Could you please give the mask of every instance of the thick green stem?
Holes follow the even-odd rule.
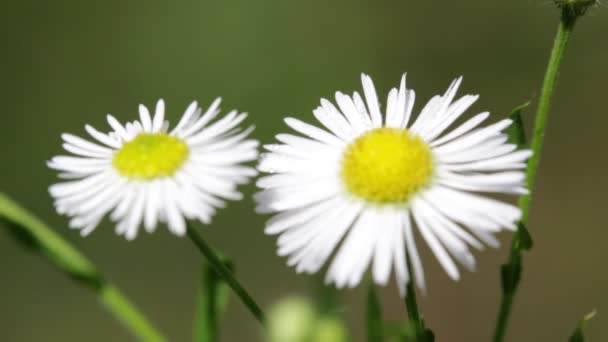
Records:
[[[223,263],[219,257],[197,232],[189,223],[187,229],[187,234],[199,250],[205,257],[209,263],[209,264],[219,276],[223,278],[226,283],[231,287],[234,292],[242,301],[257,320],[264,326],[265,318],[264,314],[258,305],[243,287],[235,278],[232,271]]]
[[[65,274],[84,286],[94,291],[110,313],[122,323],[139,341],[154,342],[162,342],[167,341],[121,292],[103,277],[96,269],[93,264],[43,222],[35,216],[0,192],[0,221],[17,240],[34,252],[40,255]]]
[[[493,340],[495,342],[502,342],[505,336],[509,318],[521,271],[522,257],[522,252],[525,248],[521,244],[523,234],[527,234],[526,228],[528,221],[532,196],[542,151],[545,133],[552,99],[559,70],[577,15],[568,8],[562,8],[561,18],[555,38],[541,90],[537,112],[535,118],[535,124],[531,144],[533,155],[528,162],[526,173],[527,184],[530,193],[519,198],[519,206],[522,212],[522,217],[520,221],[521,228],[514,234],[508,263],[503,266],[503,293]],[[505,286],[505,276],[511,280]]]

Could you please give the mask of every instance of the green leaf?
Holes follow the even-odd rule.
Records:
[[[533,246],[533,241],[531,236],[525,225],[519,221],[517,231],[513,237],[513,241],[509,263],[505,264],[501,266],[501,281],[503,293],[505,295],[509,295],[515,292],[520,281],[522,270],[522,251],[529,251]]]
[[[91,262],[88,260],[44,223],[14,202],[5,195],[0,192],[0,224],[8,229],[9,233],[20,243],[27,248],[42,256],[54,266],[64,272],[77,281],[84,282],[98,289],[103,282],[103,280]]]
[[[509,116],[513,123],[507,130],[508,136],[511,143],[515,144],[519,147],[525,146],[526,142],[525,132],[523,122],[521,115],[522,111],[529,106],[530,102],[527,102],[513,109]]]
[[[517,238],[517,242],[516,240],[517,245],[516,248],[521,251],[524,250],[529,251],[533,246],[533,241],[531,235],[524,224],[520,221],[518,224]]]
[[[580,321],[571,337],[570,337],[568,341],[571,342],[583,342],[585,341],[584,336],[584,331],[589,320],[590,320],[596,315],[596,311],[594,309],[593,311],[583,317],[584,318]]]
[[[42,221],[5,195],[0,192],[0,226],[4,226],[17,242],[40,256],[62,272],[95,292],[100,301],[111,314],[131,331],[138,340],[145,341],[163,342],[167,340],[157,330],[118,289],[104,279],[91,262]]]
[[[505,296],[514,293],[519,283],[522,269],[520,257],[515,259],[517,260],[513,260],[509,263],[501,266],[501,277],[502,291]]]
[[[400,337],[399,341],[408,342],[434,342],[435,338],[434,334],[431,330],[427,328],[423,328],[416,337],[417,332],[416,327],[411,324],[408,324],[399,331]]]
[[[434,334],[433,333],[430,329],[425,328],[422,333],[419,339],[419,342],[434,342],[435,338]]]
[[[225,311],[229,299],[230,291],[229,287],[225,282],[214,270],[208,263],[203,263],[201,285],[199,292],[196,309],[195,320],[195,342],[214,342],[218,340],[218,324]],[[222,262],[233,272],[233,266],[230,261],[222,258]]]
[[[383,324],[381,314],[381,308],[375,289],[374,283],[371,281],[368,282],[367,307],[366,313],[367,323],[367,342],[381,342],[384,340],[383,333]]]

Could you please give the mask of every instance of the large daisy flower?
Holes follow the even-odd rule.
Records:
[[[61,171],[59,177],[69,180],[51,186],[49,190],[54,199],[57,212],[71,217],[70,227],[80,230],[83,236],[91,233],[107,213],[116,223],[116,232],[128,239],[134,239],[142,222],[146,231],[152,232],[160,222],[166,223],[170,231],[181,236],[186,232],[185,219],[196,219],[208,224],[217,208],[223,207],[226,200],[238,200],[243,197],[237,190],[237,185],[245,183],[256,174],[255,169],[240,164],[257,158],[258,141],[246,139],[253,127],[241,131],[239,125],[248,114],[232,111],[220,119],[214,121],[220,111],[218,97],[203,114],[196,102],[191,103],[176,126],[171,131],[165,117],[165,105],[163,99],[157,102],[154,115],[143,105],[139,105],[139,119],[122,126],[111,114],[106,117],[111,130],[107,135],[86,124],[84,129],[95,141],[89,141],[71,134],[62,134],[63,148],[74,155],[56,156],[48,162],[48,167]]]
[[[292,118],[286,118],[285,123],[301,135],[280,134],[275,137],[281,143],[264,146],[268,151],[260,161],[259,170],[270,174],[259,179],[257,183],[263,190],[256,195],[259,213],[277,213],[266,223],[266,234],[278,234],[278,255],[288,256],[288,264],[300,272],[315,273],[323,266],[334,250],[338,250],[326,274],[326,282],[335,283],[337,287],[354,287],[360,282],[368,266],[372,265],[375,283],[386,285],[393,268],[402,294],[409,278],[408,263],[412,266],[416,285],[425,289],[425,280],[415,238],[418,232],[449,276],[456,281],[461,277],[455,260],[470,270],[475,268],[475,260],[468,246],[483,250],[484,245],[499,246],[494,234],[504,229],[513,230],[521,214],[518,207],[484,196],[479,193],[526,194],[523,169],[532,152],[525,150],[516,151],[516,146],[507,142],[507,135],[503,132],[512,122],[506,119],[481,128],[477,127],[490,116],[488,112],[481,113],[460,124],[454,124],[477,99],[478,95],[468,95],[455,99],[462,78],[456,79],[444,94],[435,96],[424,106],[417,117],[412,116],[415,92],[406,88],[405,74],[399,86],[389,92],[384,117],[381,111],[377,95],[370,76],[362,75],[364,99],[357,91],[351,97],[338,91],[335,96],[337,107],[325,98],[313,112],[323,129]]]

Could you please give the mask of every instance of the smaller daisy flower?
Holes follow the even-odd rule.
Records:
[[[335,252],[325,280],[339,287],[354,287],[360,282],[368,267],[372,268],[375,282],[382,285],[386,284],[393,268],[402,295],[409,279],[408,256],[417,286],[424,289],[425,281],[415,237],[419,233],[448,275],[455,280],[459,280],[460,273],[455,261],[472,271],[476,261],[468,246],[483,250],[484,244],[497,247],[498,241],[493,234],[506,229],[513,230],[522,213],[514,205],[483,196],[479,193],[526,194],[523,170],[531,152],[527,150],[517,151],[515,145],[507,143],[507,136],[503,132],[512,122],[506,119],[482,128],[477,127],[489,117],[489,113],[483,112],[449,130],[477,99],[477,94],[454,99],[462,78],[457,78],[443,95],[434,96],[413,120],[415,92],[406,88],[404,75],[399,86],[388,93],[386,112],[382,114],[374,85],[368,76],[362,75],[363,97],[356,91],[351,97],[338,91],[335,97],[338,107],[324,99],[312,113],[325,129],[288,117],[284,122],[301,135],[279,134],[276,138],[281,143],[264,146],[270,152],[265,154],[257,168],[271,174],[258,180],[257,185],[264,190],[256,194],[259,213],[276,213],[266,224],[266,234],[278,234],[278,255],[289,257],[287,262],[299,272],[316,273]]]
[[[169,131],[169,124],[165,119],[165,105],[163,99],[157,102],[154,115],[143,105],[139,105],[139,119],[123,126],[111,114],[106,117],[112,131],[105,134],[88,125],[84,128],[95,141],[89,141],[71,134],[62,134],[63,148],[74,155],[53,157],[48,163],[49,168],[61,171],[58,177],[69,180],[52,185],[49,189],[58,213],[72,217],[69,224],[71,228],[79,229],[84,236],[92,232],[107,213],[116,224],[116,232],[128,239],[134,239],[142,222],[146,231],[153,232],[159,223],[166,223],[170,231],[182,237],[186,231],[185,219],[195,219],[208,224],[218,208],[225,207],[225,200],[239,200],[243,197],[237,190],[237,186],[248,182],[256,173],[255,169],[240,164],[257,159],[258,141],[247,139],[254,127],[242,130],[238,127],[248,114],[232,111],[218,120],[213,120],[220,114],[218,97],[203,114],[196,101],[190,104],[175,128]]]

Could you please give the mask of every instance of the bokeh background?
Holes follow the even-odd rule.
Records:
[[[427,1],[396,0],[222,1],[26,1],[4,2],[0,20],[2,47],[0,57],[1,83],[0,191],[10,194],[51,224],[57,232],[81,249],[99,268],[121,287],[174,342],[191,340],[194,299],[199,279],[200,256],[187,239],[176,238],[163,229],[128,242],[114,235],[112,225],[105,221],[88,239],[66,228],[66,219],[55,214],[46,188],[57,179],[44,162],[61,151],[59,135],[63,132],[82,134],[85,122],[103,129],[105,113],[111,112],[123,121],[134,119],[139,102],[152,106],[160,96],[167,101],[169,119],[176,120],[194,98],[206,106],[217,96],[223,96],[223,109],[237,108],[252,113],[248,122],[256,125],[255,137],[266,142],[286,128],[281,119],[289,114],[312,122],[311,112],[321,97],[332,97],[336,90],[350,92],[360,88],[359,73],[371,73],[381,94],[397,84],[402,73],[408,71],[408,84],[416,89],[419,102],[445,90],[455,76],[466,75],[462,91],[482,94],[470,114],[490,109],[494,121],[504,117],[515,105],[536,100],[559,14],[550,1],[511,0]],[[558,84],[530,224],[536,245],[525,258],[525,275],[515,304],[507,341],[564,341],[583,314],[595,308],[600,312],[588,328],[589,341],[608,341],[608,264],[606,198],[608,192],[606,128],[608,124],[608,9],[602,7],[591,10],[577,26]],[[4,230],[0,230],[0,341],[132,341],[132,337],[101,308],[94,296],[15,243]],[[499,265],[505,260],[510,236],[505,233],[503,248],[478,253],[478,272],[464,274],[462,281],[453,284],[426,250],[424,255],[429,287],[427,296],[419,299],[424,315],[440,341],[487,341],[491,336],[499,300]],[[200,228],[210,242],[235,259],[238,276],[265,308],[288,294],[312,294],[313,277],[297,274],[275,255],[274,238],[262,234],[264,217],[254,215],[252,201],[246,200],[220,211],[212,226]],[[223,326],[223,341],[261,341],[258,325],[235,298],[231,303]],[[356,341],[362,341],[364,289],[343,291],[343,311]],[[402,320],[406,313],[393,285],[381,291],[386,319]]]

